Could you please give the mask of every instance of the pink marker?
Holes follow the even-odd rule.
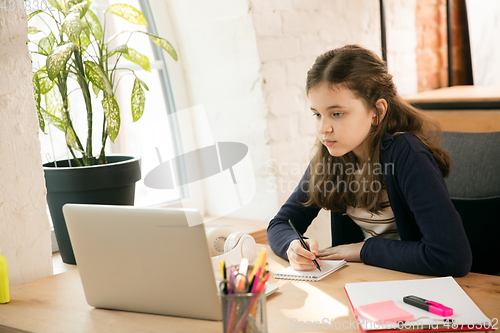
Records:
[[[406,303],[437,315],[445,317],[453,315],[453,309],[436,302],[427,300],[413,295],[403,297],[403,301]]]
[[[453,314],[453,309],[445,306],[439,303],[431,301],[427,301],[427,304],[429,304],[429,312],[445,317],[448,316],[452,316]]]

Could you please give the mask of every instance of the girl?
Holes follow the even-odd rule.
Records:
[[[290,261],[291,266],[297,270],[314,270],[313,258],[322,266],[321,259],[343,259],[416,274],[465,276],[471,268],[472,258],[470,247],[459,216],[450,199],[443,177],[448,175],[452,161],[439,145],[441,132],[436,124],[400,97],[384,62],[375,53],[356,45],[348,45],[320,55],[307,75],[306,91],[310,101],[312,115],[316,117],[317,151],[298,186],[268,226],[268,242],[276,254]],[[304,233],[321,208],[331,210],[331,225],[332,247],[319,251],[317,240],[306,239],[311,252],[303,248],[288,223],[289,218],[300,232]]]

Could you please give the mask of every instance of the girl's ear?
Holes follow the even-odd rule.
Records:
[[[373,117],[372,125],[378,125],[382,120],[385,116],[387,111],[387,101],[384,99],[380,99],[376,101],[375,106],[375,113]]]

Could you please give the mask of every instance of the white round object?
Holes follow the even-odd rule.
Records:
[[[256,243],[253,237],[249,235],[244,235],[246,236],[241,237],[240,242],[242,242],[241,249],[241,254],[243,258],[247,258],[250,263],[252,263],[256,259],[257,253]]]
[[[233,233],[228,236],[224,245],[224,253],[226,253],[230,251],[235,248],[238,242],[242,236],[246,235],[246,233],[242,232],[236,232],[234,233]]]
[[[224,227],[215,227],[209,230],[208,230],[206,234],[207,238],[207,242],[209,247],[210,255],[211,257],[220,255],[225,253],[225,244],[227,243],[227,239],[232,233],[231,229]]]

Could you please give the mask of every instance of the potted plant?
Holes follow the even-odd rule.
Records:
[[[125,70],[136,77],[131,92],[131,105],[133,121],[139,120],[144,112],[145,100],[144,89],[149,90],[146,84],[138,78],[134,71],[121,61],[124,58],[141,66],[149,71],[149,58],[124,44],[111,49],[110,44],[120,33],[144,34],[161,47],[177,61],[177,53],[167,40],[144,31],[124,31],[106,39],[106,15],[114,14],[134,24],[147,25],[144,15],[132,6],[124,4],[113,4],[104,11],[104,24],[103,26],[87,1],[79,0],[48,0],[52,6],[51,10],[38,10],[28,14],[28,21],[36,16],[43,16],[43,21],[50,31],[35,44],[31,52],[45,56],[45,66],[33,69],[32,78],[40,128],[44,133],[47,123],[64,132],[66,147],[73,158],[44,164],[47,192],[47,200],[63,262],[76,264],[61,207],[66,203],[124,204],[134,205],[135,182],[141,179],[139,160],[130,156],[106,156],[105,147],[108,140],[114,142],[120,130],[120,107],[115,95],[119,82],[116,77],[117,65],[120,61],[120,70]],[[84,101],[84,107],[70,106],[69,99],[68,84],[71,79],[76,81]],[[72,116],[77,112],[86,112],[86,134],[77,133]],[[100,129],[100,148],[94,149],[92,139],[95,125]],[[95,112],[103,112],[103,124],[93,124]],[[92,105],[92,92],[100,101],[102,106],[97,108]],[[43,33],[37,27],[28,26],[28,34]]]

